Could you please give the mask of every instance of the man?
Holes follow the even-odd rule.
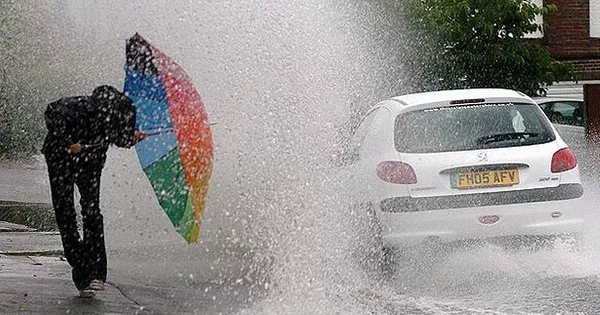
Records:
[[[86,96],[64,98],[49,104],[45,112],[45,119],[48,131],[42,151],[47,162],[53,204],[66,258],[72,268],[73,280],[82,297],[94,297],[94,291],[102,291],[106,280],[107,264],[104,238],[103,217],[100,212],[99,203],[101,173],[105,163],[107,148],[112,144],[121,147],[131,147],[138,141],[142,140],[145,136],[135,130],[135,109],[131,99],[113,87],[109,86],[100,86],[95,89],[90,97]],[[76,184],[81,196],[80,202],[83,221],[83,238],[80,239],[74,205],[74,188]]]

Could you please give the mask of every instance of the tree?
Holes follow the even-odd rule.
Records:
[[[535,18],[539,15],[546,16],[553,13],[558,9],[555,5],[539,6],[526,0],[408,0],[408,15],[414,32],[420,40],[416,45],[416,53],[412,65],[420,68],[420,73],[424,79],[423,89],[445,89],[491,87],[514,89],[532,96],[545,95],[548,86],[560,80],[573,78],[572,65],[556,61],[546,48],[533,39],[525,38],[527,34],[546,30],[546,25],[537,25]]]

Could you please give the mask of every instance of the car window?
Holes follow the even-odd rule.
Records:
[[[544,112],[546,112],[550,110],[552,108],[553,102],[548,102],[544,103],[540,103],[539,106]]]
[[[362,147],[369,131],[370,126],[375,118],[378,107],[367,114],[362,120],[359,125],[356,129],[348,144],[346,151],[344,155],[344,164],[350,164],[355,162],[359,160],[361,152]]]
[[[573,103],[569,102],[555,102],[554,106],[552,107],[552,111],[555,112],[559,113],[564,117],[573,117],[573,113],[576,107],[577,106]]]
[[[556,101],[553,105],[549,110],[547,114],[552,122],[554,123],[572,125],[582,125],[583,121],[582,104],[581,102],[571,101]]]
[[[363,144],[369,130],[369,128],[375,117],[375,113],[377,112],[377,108],[367,114],[363,119],[356,130],[350,142],[350,149],[355,152],[359,154],[360,149]]]
[[[408,153],[419,153],[444,152],[531,145],[553,141],[555,137],[551,127],[535,104],[519,103],[495,103],[445,107],[413,111],[398,115],[396,119],[395,130],[395,143],[398,151]]]

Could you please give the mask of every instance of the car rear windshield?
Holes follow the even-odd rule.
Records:
[[[524,146],[545,143],[555,140],[554,132],[548,122],[544,119],[543,114],[534,104],[520,103],[493,103],[442,107],[413,111],[398,115],[395,124],[395,143],[397,151],[407,153],[426,153],[459,151],[494,148]]]

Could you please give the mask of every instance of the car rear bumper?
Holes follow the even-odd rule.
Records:
[[[570,184],[562,184],[556,187],[513,191],[505,192],[474,194],[458,195],[435,197],[416,198],[408,197],[397,197],[384,199],[380,204],[381,211],[386,212],[409,212],[429,210],[475,207],[528,203],[534,203],[547,201],[566,200],[578,198],[583,195],[583,189],[581,184],[575,183]]]
[[[582,232],[584,223],[581,210],[583,198],[569,200],[542,202],[535,202],[489,206],[427,210],[407,212],[388,212],[378,211],[378,216],[382,225],[384,242],[389,245],[397,247],[409,246],[433,239],[440,242],[451,242],[472,239],[481,239],[512,236],[552,235]],[[494,223],[482,223],[481,219],[486,216],[497,216],[498,220]]]

